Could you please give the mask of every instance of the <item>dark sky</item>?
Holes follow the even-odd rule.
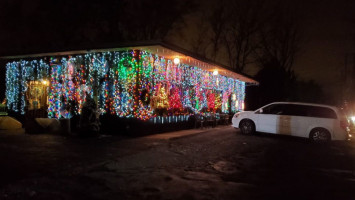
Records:
[[[298,7],[301,23],[303,30],[305,42],[296,62],[294,68],[301,78],[308,79],[313,79],[324,86],[323,87],[326,92],[339,92],[340,85],[342,81],[341,73],[345,66],[345,57],[354,53],[354,47],[355,43],[354,39],[355,35],[354,29],[355,25],[355,1],[347,0],[340,0],[336,1],[328,0],[323,1],[296,1],[295,3]]]
[[[301,51],[296,60],[294,69],[300,79],[308,80],[313,79],[322,85],[325,91],[330,93],[339,90],[342,80],[341,73],[345,65],[345,56],[354,54],[355,22],[355,1],[349,0],[313,0],[309,1],[301,0],[290,0],[285,2],[298,13],[301,30],[303,34],[304,40]],[[20,23],[30,16],[44,16],[40,14],[48,12],[40,9],[46,8],[40,5],[48,1],[36,0],[32,1],[12,0],[3,0],[3,3],[7,2],[11,5],[16,5],[8,9],[13,9],[12,16],[16,18],[16,23]],[[66,28],[63,24],[47,22],[47,19],[40,19],[44,21],[37,21],[37,25],[41,26],[42,22],[50,25],[54,27],[45,28],[40,32],[47,31],[50,33],[55,33],[57,29]],[[0,16],[2,19],[2,23],[13,20],[2,13]],[[62,18],[67,20],[70,25],[70,21],[67,16],[76,14],[69,12]],[[115,9],[107,11],[107,15],[114,16]],[[1,36],[12,34],[5,31],[0,29]],[[25,36],[28,30],[21,30],[18,27],[16,32],[22,31]],[[102,29],[96,29],[95,31],[105,30],[105,23]],[[0,43],[0,51],[7,52],[2,48]],[[60,1],[56,1],[56,6],[60,5]],[[70,30],[65,33],[69,36]],[[16,29],[16,25],[11,28]],[[23,27],[28,27],[28,25],[23,25]],[[13,43],[19,43],[14,40]],[[10,2],[18,2],[16,4]],[[4,41],[3,37],[0,41]],[[15,14],[18,12],[22,14]],[[81,5],[77,3],[75,5]],[[32,13],[38,13],[35,15]],[[55,11],[54,7],[52,10]]]

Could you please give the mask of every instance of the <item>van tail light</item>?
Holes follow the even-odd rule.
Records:
[[[233,118],[237,118],[238,117],[240,113],[236,113],[233,117]]]
[[[349,126],[349,122],[346,120],[341,120],[340,123],[340,127],[347,131]]]

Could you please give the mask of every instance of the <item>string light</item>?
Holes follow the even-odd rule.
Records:
[[[84,55],[64,56],[60,59],[51,57],[47,62],[42,59],[29,61],[23,60],[8,63],[6,67],[6,89],[7,107],[11,110],[24,114],[26,106],[26,94],[28,81],[34,80],[43,81],[43,84],[48,86],[48,117],[55,118],[69,118],[73,115],[80,113],[87,94],[95,99],[102,114],[107,113],[129,118],[131,117],[143,120],[148,120],[159,115],[156,111],[157,108],[166,109],[169,116],[186,115],[203,112],[235,112],[244,109],[245,82],[218,74],[217,70],[212,72],[193,66],[178,62],[176,58],[171,60],[146,51],[122,51],[118,52],[89,53]],[[165,121],[172,121],[168,117]],[[163,121],[164,117],[159,119]],[[71,105],[72,109],[68,109]]]

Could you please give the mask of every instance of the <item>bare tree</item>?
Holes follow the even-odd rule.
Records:
[[[184,15],[189,12],[192,7],[193,7],[191,2],[186,0],[178,1],[180,0],[163,1],[165,0],[123,0],[122,4],[125,8],[121,15],[121,20],[119,23],[120,29],[123,34],[126,40],[152,40],[163,39],[173,28],[175,24],[181,22]]]
[[[271,17],[259,32],[260,44],[257,54],[256,54],[261,65],[265,65],[271,62],[275,65],[283,68],[288,71],[291,71],[294,63],[295,57],[299,50],[301,43],[301,38],[299,33],[297,24],[296,17],[291,15],[286,8],[276,8],[272,14]]]
[[[249,0],[223,0],[210,7],[212,11],[207,21],[209,21],[209,34],[207,35],[209,39],[208,43],[210,48],[210,57],[214,60],[216,60],[218,55],[223,53],[227,55],[227,61],[232,69],[238,72],[242,72],[247,65],[253,62],[253,53],[258,46],[256,37],[258,31],[261,27],[264,20],[263,16],[266,12],[266,8],[263,0],[247,1]]]
[[[195,37],[188,37],[190,41],[189,40],[193,52],[200,55],[201,56],[205,57],[207,56],[208,48],[209,44],[207,39],[210,31],[209,30],[209,23],[208,23],[204,20],[198,20],[196,24],[196,27],[194,27],[195,34]],[[202,16],[199,16],[200,19],[206,19],[206,17],[203,13]]]
[[[258,48],[257,34],[264,24],[266,8],[263,0],[257,1],[250,1],[241,0],[237,1],[233,1],[230,6],[231,8],[231,12],[229,18],[228,25],[223,35],[224,45],[227,51],[229,58],[230,65],[235,71],[240,72],[244,71],[245,67],[249,64],[254,62],[253,52]]]
[[[230,67],[237,72],[243,72],[248,65],[257,62],[264,66],[266,62],[276,62],[289,71],[292,66],[299,47],[300,41],[298,30],[294,16],[288,15],[290,10],[283,6],[282,1],[271,3],[264,0],[256,0],[252,1],[244,0],[223,0],[210,6],[213,10],[207,15],[202,15],[201,21],[210,23],[206,26],[197,25],[200,27],[197,38],[191,42],[192,49],[197,53],[206,54],[204,50],[208,48],[210,54],[208,54],[211,59],[216,60],[218,56],[224,54]]]
[[[227,13],[225,1],[222,1],[220,4],[216,5],[216,6],[209,19],[211,29],[210,44],[212,46],[211,57],[214,60],[216,60],[217,55],[221,47],[223,33],[224,33],[226,27]]]

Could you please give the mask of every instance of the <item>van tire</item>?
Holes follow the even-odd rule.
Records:
[[[327,130],[323,128],[316,128],[312,130],[309,135],[309,139],[313,142],[318,143],[326,143],[330,141],[331,139],[331,135],[328,130]]]
[[[244,119],[239,123],[239,127],[242,134],[250,135],[255,133],[255,125],[253,121],[248,119]]]

